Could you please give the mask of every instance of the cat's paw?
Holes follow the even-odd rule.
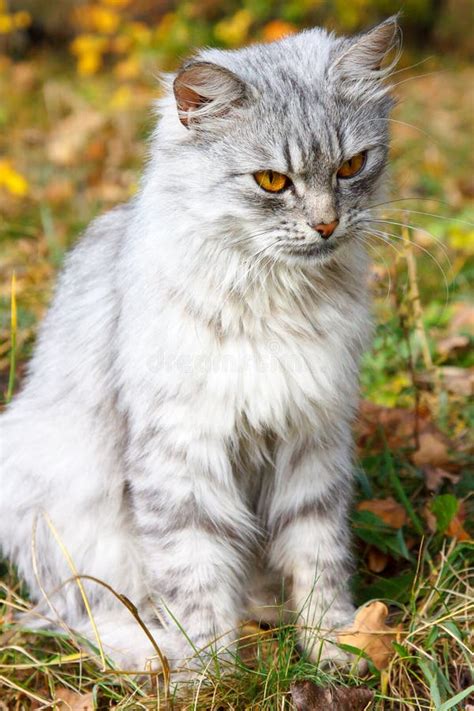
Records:
[[[318,633],[310,634],[305,633],[301,639],[301,643],[305,651],[312,663],[319,667],[328,669],[333,668],[346,669],[356,673],[362,676],[366,674],[368,667],[366,659],[342,649],[337,640],[337,630],[332,630],[331,633],[323,634]]]

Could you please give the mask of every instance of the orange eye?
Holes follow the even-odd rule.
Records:
[[[359,153],[347,160],[342,164],[337,172],[337,177],[343,179],[352,178],[361,171],[365,164],[366,160],[366,152],[364,151]]]
[[[265,170],[254,173],[254,178],[259,186],[266,191],[276,193],[281,192],[286,189],[291,185],[291,181],[289,177],[283,174],[270,170]]]

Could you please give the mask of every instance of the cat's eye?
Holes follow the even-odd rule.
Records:
[[[268,192],[277,193],[281,192],[289,188],[292,183],[289,177],[276,171],[268,170],[254,172],[254,177],[259,187]]]
[[[337,178],[344,179],[351,178],[358,174],[363,168],[365,164],[367,154],[365,150],[353,156],[342,164],[337,172]]]

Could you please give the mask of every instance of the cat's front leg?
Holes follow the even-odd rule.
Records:
[[[131,454],[135,460],[130,475],[131,500],[149,593],[163,627],[157,641],[174,668],[203,668],[209,659],[209,652],[228,648],[232,645],[241,613],[244,579],[246,572],[246,554],[253,531],[253,522],[235,487],[230,463],[223,442],[207,436],[191,441],[188,432],[185,447],[175,431],[161,427],[142,434],[131,447]]]
[[[275,489],[268,515],[271,534],[270,562],[291,580],[291,603],[301,629],[300,638],[302,645],[315,663],[323,661],[347,662],[349,657],[335,645],[336,630],[351,624],[354,612],[349,587],[351,561],[347,511],[351,493],[351,457],[348,431],[335,436],[332,443],[319,441],[315,438],[297,439],[293,442],[282,444],[277,451]]]

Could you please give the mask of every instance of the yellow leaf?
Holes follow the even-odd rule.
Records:
[[[6,14],[0,14],[0,34],[8,34],[14,29],[13,20],[11,16]]]
[[[25,178],[14,169],[9,160],[4,159],[0,161],[0,188],[4,188],[13,195],[20,197],[22,197],[26,195],[28,191],[28,184]]]
[[[388,607],[379,600],[366,605],[357,611],[351,630],[342,630],[338,635],[338,643],[350,645],[362,650],[370,657],[378,670],[384,669],[389,663],[395,652],[391,642],[399,640],[401,632],[400,627],[392,628],[386,625],[385,621],[388,614]]]
[[[252,22],[253,18],[249,10],[241,9],[234,14],[231,18],[222,20],[215,25],[215,34],[218,39],[227,45],[232,46],[236,46],[240,44],[247,38],[249,29]]]
[[[89,76],[95,74],[102,65],[102,58],[100,54],[94,53],[90,53],[80,57],[77,64],[78,72],[81,76]]]
[[[30,14],[26,11],[18,11],[13,16],[13,20],[15,28],[19,30],[27,28],[31,23],[31,18]]]
[[[120,79],[125,80],[136,78],[140,73],[141,69],[139,61],[136,57],[130,57],[120,62],[115,66],[114,71],[115,75]]]

